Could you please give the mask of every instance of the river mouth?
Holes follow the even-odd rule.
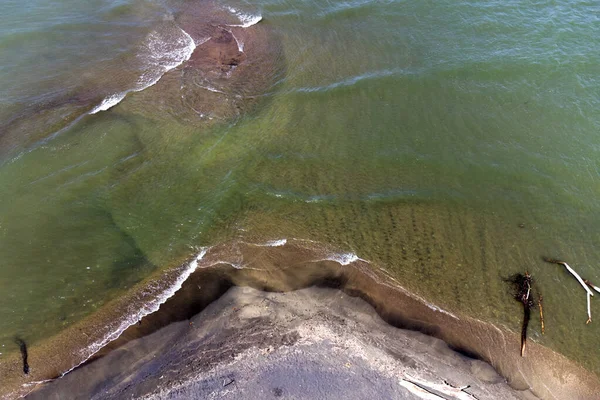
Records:
[[[232,286],[247,286],[264,291],[287,292],[313,286],[319,286],[338,289],[351,296],[360,297],[372,305],[383,320],[395,327],[418,331],[443,340],[453,349],[459,353],[488,362],[517,390],[529,389],[540,398],[566,398],[568,393],[579,393],[583,398],[599,388],[597,377],[564,357],[534,342],[529,343],[526,358],[519,355],[520,343],[518,334],[472,318],[446,311],[405,290],[397,281],[381,270],[351,253],[337,253],[328,246],[311,241],[292,239],[282,239],[260,243],[234,242],[203,249],[168,278],[161,278],[163,289],[158,292],[171,294],[153,313],[149,303],[123,304],[122,299],[108,308],[103,315],[94,315],[94,323],[81,323],[65,335],[50,339],[45,345],[34,347],[30,350],[31,375],[27,377],[23,375],[20,357],[15,356],[9,365],[3,364],[1,375],[13,394],[30,392],[40,382],[57,377],[60,370],[66,371],[81,363],[91,363],[132,340],[146,336],[174,322],[188,320],[219,298]],[[119,306],[147,310],[148,314],[128,319],[126,325],[120,324],[121,332],[110,331],[106,329],[119,313]],[[147,294],[156,288],[158,281],[153,281],[130,298],[139,301],[146,295],[146,301],[155,301]],[[89,352],[73,352],[73,347],[86,348]],[[87,338],[87,346],[82,342],[81,338]],[[562,378],[556,377],[559,370]]]

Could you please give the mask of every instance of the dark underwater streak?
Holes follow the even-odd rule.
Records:
[[[27,347],[26,343],[21,338],[17,337],[16,339],[15,337],[15,341],[19,346],[23,362],[23,372],[26,374],[30,373],[29,372],[28,357]]]

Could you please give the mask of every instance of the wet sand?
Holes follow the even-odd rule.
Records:
[[[520,337],[518,332],[512,332],[475,319],[447,312],[407,292],[391,277],[377,270],[367,262],[349,254],[344,255],[336,254],[319,244],[297,240],[261,245],[236,242],[207,249],[202,258],[196,260],[197,268],[182,285],[180,290],[163,304],[158,311],[146,316],[137,324],[132,325],[115,340],[94,355],[96,359],[115,353],[134,340],[148,336],[179,321],[185,321],[182,326],[233,286],[247,286],[270,292],[286,292],[317,285],[336,288],[349,295],[360,298],[372,305],[381,318],[391,326],[422,333],[442,340],[458,353],[489,364],[503,377],[511,388],[520,392],[529,391],[540,399],[590,399],[600,390],[600,384],[596,376],[563,356],[532,341],[528,345],[526,356],[520,358]],[[82,324],[73,328],[71,333],[48,341],[48,347],[41,349],[33,347],[30,352],[31,379],[39,381],[57,376],[57,372],[69,369],[69,365],[76,365],[85,359],[83,353],[74,354],[65,349],[77,344],[77,348],[91,348],[84,345],[86,336],[103,334],[97,327],[108,326],[124,311],[106,306],[105,315],[95,315],[95,320],[84,329]],[[29,379],[23,375],[19,358],[15,357],[10,365],[4,363],[0,374],[13,389],[18,387],[21,394],[35,388],[19,386]],[[372,339],[379,337],[378,331],[373,330]]]

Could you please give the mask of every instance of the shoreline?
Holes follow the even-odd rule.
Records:
[[[541,399],[564,398],[588,398],[600,389],[598,377],[565,357],[532,341],[528,347],[528,355],[522,359],[519,354],[519,334],[472,318],[454,315],[425,302],[420,298],[406,291],[383,273],[357,257],[332,257],[330,250],[313,243],[297,240],[288,240],[285,244],[256,245],[241,242],[209,248],[203,258],[195,257],[198,266],[181,285],[181,289],[163,303],[157,311],[147,315],[138,323],[133,322],[117,339],[109,343],[93,355],[80,369],[134,340],[145,337],[173,323],[188,320],[216,301],[232,286],[246,286],[269,292],[288,292],[316,285],[338,289],[346,294],[366,300],[386,323],[394,327],[419,332],[441,339],[457,352],[489,363],[505,378],[513,389],[520,390],[530,389]],[[52,338],[54,346],[33,346],[30,350],[31,379],[35,381],[44,381],[61,375],[59,364],[65,365],[65,343],[73,345],[76,331],[81,329],[77,325],[72,328],[71,338]],[[15,357],[9,368],[3,367],[0,376],[11,379],[11,387],[22,395],[35,387],[26,387],[20,359]],[[89,325],[103,325],[101,320],[110,321],[114,314],[105,309],[90,317]],[[185,267],[188,263],[170,271],[171,275]],[[573,397],[574,393],[579,393],[581,397]]]

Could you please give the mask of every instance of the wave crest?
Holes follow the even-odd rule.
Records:
[[[166,29],[150,33],[142,47],[144,50],[139,53],[138,58],[144,66],[143,70],[134,87],[126,90],[122,92],[114,93],[104,98],[102,102],[89,112],[89,114],[95,114],[101,111],[105,111],[113,107],[123,100],[128,93],[141,91],[157,83],[164,74],[182,64],[190,58],[196,48],[196,44],[193,38],[181,28],[177,27],[174,29]]]

